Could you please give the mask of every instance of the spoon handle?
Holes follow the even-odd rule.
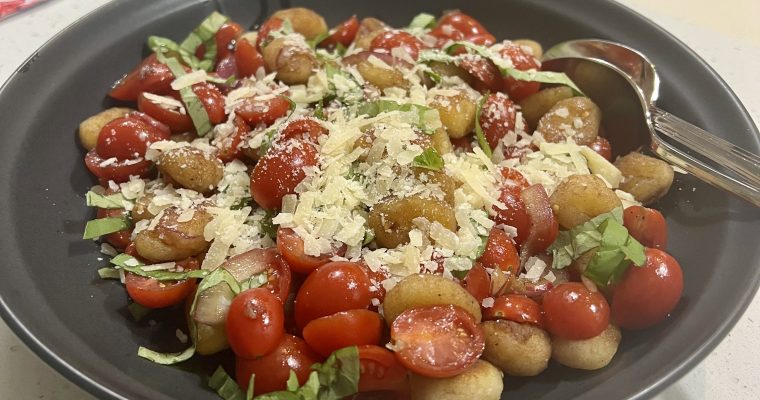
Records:
[[[690,151],[703,157],[704,161],[663,140],[659,135],[654,135],[652,145],[655,152],[663,158],[689,172],[708,183],[733,193],[760,207],[760,156],[713,135],[702,129],[652,105],[649,110],[655,130],[661,134],[673,140]]]

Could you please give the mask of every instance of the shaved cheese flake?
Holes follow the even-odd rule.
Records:
[[[196,70],[189,73],[182,75],[178,78],[174,79],[171,84],[171,88],[174,90],[179,90],[193,85],[199,83],[205,82],[207,78],[206,71],[202,70]]]

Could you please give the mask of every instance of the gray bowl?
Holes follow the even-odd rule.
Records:
[[[83,153],[76,141],[78,121],[114,103],[104,96],[109,86],[144,56],[146,36],[154,34],[180,39],[215,8],[248,25],[281,6],[273,2],[168,0],[159,2],[118,0],[97,10],[47,43],[16,72],[0,91],[0,222],[0,252],[3,256],[3,274],[0,280],[0,314],[25,343],[62,374],[98,397],[113,399],[215,399],[215,395],[206,388],[206,377],[220,363],[229,363],[229,357],[200,358],[175,367],[162,367],[135,356],[139,344],[168,351],[182,349],[173,332],[183,324],[179,309],[154,312],[155,326],[132,322],[126,310],[127,296],[118,282],[98,280],[95,270],[102,265],[95,243],[80,240],[84,223],[94,215],[84,205],[83,193],[95,182],[83,166]],[[538,378],[506,380],[505,398],[565,399],[570,398],[645,399],[667,386],[706,356],[728,332],[753,297],[760,281],[759,210],[688,176],[679,175],[670,194],[658,204],[668,220],[671,252],[682,264],[685,276],[684,297],[669,320],[645,332],[626,332],[620,351],[610,366],[598,372],[575,371],[554,365]],[[401,27],[419,12],[459,8],[481,20],[498,38],[532,37],[547,45],[574,38],[599,37],[626,43],[646,53],[658,66],[663,80],[661,106],[756,153],[760,149],[758,132],[747,113],[725,83],[691,50],[656,25],[616,3],[599,0],[573,1],[550,0],[374,1],[342,0],[309,4],[334,24],[354,14],[377,17]]]

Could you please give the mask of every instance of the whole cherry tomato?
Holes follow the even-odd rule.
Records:
[[[632,236],[644,246],[659,249],[665,249],[667,245],[667,226],[664,217],[659,211],[641,206],[634,205],[625,209],[624,214],[624,225],[628,230],[630,235]]]
[[[297,325],[301,328],[305,327],[312,320],[339,312],[355,309],[367,309],[371,303],[370,280],[360,264],[349,262],[331,262],[318,268],[306,278],[298,292],[295,301],[295,318]]]
[[[503,47],[499,52],[501,57],[511,61],[515,69],[523,71],[534,69],[540,69],[540,62],[519,45],[511,42],[505,42]],[[537,82],[525,81],[520,81],[510,77],[504,77],[504,89],[512,100],[519,101],[539,91],[541,83]]]
[[[235,42],[245,30],[240,25],[234,22],[228,21],[221,26],[217,31],[215,35],[215,41],[217,50],[216,57],[216,63],[218,63],[229,55],[231,51],[230,47],[235,45]]]
[[[404,387],[408,385],[407,376],[407,371],[397,360],[392,352],[382,347],[374,345],[363,345],[358,347],[359,351],[360,365],[359,392],[384,391],[403,391]]]
[[[330,35],[323,40],[318,45],[318,47],[332,50],[336,48],[338,44],[342,45],[344,47],[348,47],[354,39],[359,27],[359,22],[355,14],[353,16],[330,31]]]
[[[612,150],[610,142],[605,138],[600,136],[596,136],[598,137],[591,143],[589,147],[609,161],[612,161]]]
[[[447,13],[440,18],[435,27],[431,30],[430,35],[439,38],[439,43],[443,44],[449,40],[462,40],[468,37],[490,35],[485,27],[472,17],[457,10]]]
[[[260,357],[274,350],[282,340],[284,333],[284,311],[282,302],[266,288],[253,288],[240,293],[232,301],[226,318],[225,327],[227,338],[231,348],[238,357],[253,359]]]
[[[262,357],[255,359],[247,359],[236,356],[236,379],[243,391],[247,391],[251,376],[255,375],[253,392],[258,395],[285,389],[291,371],[295,372],[300,386],[305,383],[311,372],[310,366],[321,361],[320,357],[310,349],[302,339],[291,335],[285,334],[275,349]]]
[[[115,83],[114,87],[109,91],[108,95],[115,99],[125,101],[135,101],[142,92],[149,92],[159,94],[167,94],[172,90],[170,85],[175,78],[169,68],[164,64],[158,61],[155,54],[152,54],[146,58],[136,67],[124,77]]]
[[[418,58],[419,52],[425,45],[416,37],[410,33],[398,30],[387,30],[377,35],[372,41],[370,45],[370,51],[384,50],[390,54],[392,49],[399,47],[403,49],[415,60]]]
[[[539,327],[543,327],[543,315],[541,307],[537,302],[523,295],[515,294],[507,294],[495,298],[493,306],[484,310],[483,318],[489,320],[504,319],[520,323],[528,323]]]
[[[391,338],[398,361],[412,372],[428,377],[441,378],[458,375],[475,363],[481,355],[485,346],[483,330],[468,312],[459,307],[451,305],[437,305],[406,310],[395,319],[391,327]]]
[[[125,273],[125,283],[126,289],[129,295],[136,303],[149,308],[163,308],[182,303],[195,289],[195,279],[191,279],[176,281],[159,281],[153,278],[142,277],[131,273]],[[196,259],[191,258],[181,262],[176,263],[185,270],[198,269],[199,265]]]
[[[234,55],[235,63],[238,77],[241,78],[249,77],[255,75],[258,70],[264,66],[264,62],[263,57],[255,45],[247,40],[244,39],[237,42]]]
[[[277,239],[276,237],[277,246],[284,259],[290,266],[294,272],[302,274],[309,274],[317,268],[325,264],[329,263],[331,258],[337,255],[341,255],[345,253],[345,247],[334,249],[333,253],[316,256],[309,256],[304,253],[304,242],[292,229],[280,227],[277,232]]]
[[[295,188],[306,176],[305,168],[316,166],[318,162],[318,153],[315,145],[302,140],[291,139],[283,141],[275,141],[264,156],[260,159],[252,171],[250,177],[250,183],[252,198],[263,208],[272,210],[280,208],[284,196],[295,192]]]
[[[483,105],[480,115],[480,124],[487,141],[491,149],[494,149],[502,138],[506,136],[509,132],[514,132],[516,124],[517,110],[514,103],[503,93],[497,92],[489,95]]]
[[[592,292],[581,283],[569,282],[558,285],[544,295],[543,301],[545,328],[552,334],[568,340],[583,340],[592,338],[602,333],[609,324],[609,306],[605,298],[598,292]]]
[[[280,135],[280,140],[297,139],[312,143],[318,143],[319,137],[328,133],[328,132],[316,119],[301,118],[290,122],[283,130]]]
[[[481,263],[476,262],[470,270],[469,270],[462,283],[465,289],[476,299],[480,302],[490,295],[491,283],[490,276]]]
[[[635,329],[641,329],[649,327],[665,319],[678,303],[683,290],[683,275],[680,265],[672,256],[661,250],[649,248],[646,251],[647,263],[642,267],[630,266],[620,282],[614,286],[611,305],[613,321],[622,328]]]
[[[520,269],[520,258],[516,247],[511,237],[500,228],[494,228],[490,231],[484,252],[478,260],[485,268],[498,268],[505,272],[511,273],[514,277],[518,276]]]
[[[357,345],[376,345],[380,344],[383,332],[383,319],[378,313],[364,309],[359,309],[339,312],[331,315],[315,319],[308,323],[303,330],[303,338],[314,351],[322,356],[327,357],[335,351],[345,347]]]

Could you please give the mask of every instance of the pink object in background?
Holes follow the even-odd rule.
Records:
[[[48,1],[46,0],[0,0],[0,20],[22,11],[30,8],[36,5]]]

